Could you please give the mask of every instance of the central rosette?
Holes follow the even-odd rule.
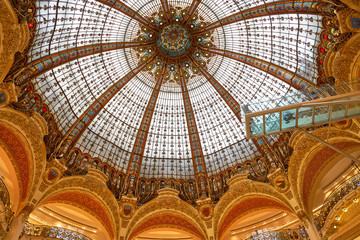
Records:
[[[182,55],[190,48],[191,44],[191,37],[187,29],[178,24],[172,24],[163,28],[160,33],[158,37],[157,44],[162,53],[163,53],[168,56],[173,57],[177,57]]]

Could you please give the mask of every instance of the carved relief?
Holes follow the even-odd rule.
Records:
[[[136,228],[142,224],[145,220],[150,218],[156,214],[163,214],[167,215],[171,214],[178,215],[190,222],[205,236],[206,228],[204,222],[195,208],[189,204],[183,201],[177,196],[179,193],[178,191],[170,188],[166,188],[164,189],[158,190],[158,197],[145,204],[136,210],[133,217],[132,216],[131,222],[127,231],[127,235],[130,236]]]
[[[137,198],[134,197],[133,194],[130,193],[129,195],[123,196],[122,197],[119,204],[120,204],[120,214],[121,218],[128,220],[131,219],[134,214],[135,211],[137,206]]]
[[[40,183],[41,179],[41,175],[43,174],[46,164],[46,152],[44,144],[42,140],[44,135],[44,130],[39,122],[40,116],[35,115],[29,118],[29,117],[21,113],[6,107],[0,109],[0,119],[1,124],[10,130],[14,134],[20,139],[22,139],[22,145],[29,160],[29,177],[21,184],[29,183],[26,193],[28,201],[31,201]],[[13,161],[13,165],[23,168],[27,165],[25,161],[21,164],[17,164]],[[21,179],[21,174],[18,170],[18,179]],[[4,137],[9,137],[9,135],[0,135]],[[19,149],[16,153],[20,153]]]
[[[84,196],[88,196],[89,200],[87,200],[98,204],[98,208],[93,209],[84,202],[80,196],[76,198],[82,203],[75,205],[81,208],[83,204],[86,210],[92,209],[92,210],[98,220],[104,224],[109,232],[110,236],[116,234],[120,232],[120,225],[115,223],[120,223],[119,211],[119,207],[117,202],[115,198],[108,188],[106,187],[105,183],[91,176],[77,176],[75,177],[69,177],[59,180],[56,184],[51,186],[42,196],[39,201],[38,206],[48,201],[59,201],[66,200],[62,199],[57,199],[57,196],[61,196],[65,193],[70,192],[76,193],[80,193]],[[106,218],[110,220],[108,222],[104,222]],[[99,210],[101,208],[104,210]]]
[[[278,205],[289,211],[293,211],[291,206],[286,197],[282,194],[278,192],[275,188],[268,184],[258,182],[254,182],[241,176],[234,179],[230,179],[230,188],[227,193],[223,196],[216,206],[214,210],[215,211],[214,218],[214,232],[216,233],[220,231],[220,227],[224,224],[225,219],[233,212],[232,209],[236,207],[240,203],[248,198],[256,199],[254,198],[265,199],[271,199],[275,200]],[[251,204],[247,204],[245,209],[240,210],[243,213],[248,213],[252,210],[255,205]],[[225,223],[225,227],[222,231],[228,227],[232,224],[233,220],[237,219],[241,216],[237,216],[232,220],[225,220],[229,223]]]
[[[14,60],[14,56],[15,52],[19,51],[23,51],[27,44],[30,38],[28,27],[26,22],[19,23],[16,15],[12,8],[11,3],[7,0],[2,0],[0,3],[0,84],[3,80],[10,69],[12,64]]]
[[[349,39],[344,45],[336,54],[333,60],[332,66],[333,70],[332,69],[333,75],[337,81],[341,82],[342,81],[349,83],[358,82],[358,76],[352,76],[353,69],[358,60],[360,52],[360,32]],[[359,87],[358,87],[354,89],[359,89]]]
[[[309,137],[302,135],[297,140],[294,146],[295,151],[294,152],[290,159],[288,174],[290,184],[293,190],[293,193],[302,208],[308,212],[310,209],[303,207],[306,205],[304,199],[308,197],[304,195],[304,191],[308,192],[311,187],[312,180],[316,173],[322,169],[320,167],[331,157],[329,156],[317,156],[315,155],[325,148],[324,145]],[[360,138],[349,131],[340,130],[331,126],[328,136],[328,128],[324,128],[316,130],[312,134],[324,140],[328,139],[331,144],[338,142],[340,143],[351,142],[358,144],[360,143]],[[329,150],[325,150],[322,154],[330,154]],[[313,163],[315,160],[320,161],[318,164]],[[331,154],[335,154],[332,151]]]

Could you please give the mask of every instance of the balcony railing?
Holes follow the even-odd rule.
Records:
[[[3,203],[4,207],[5,216],[5,220],[9,226],[13,218],[14,214],[11,209],[10,202],[10,196],[7,188],[5,184],[1,178],[0,179],[0,201]]]
[[[23,230],[23,235],[33,236],[46,237],[57,239],[76,240],[90,240],[92,239],[78,232],[67,229],[62,228],[53,226],[37,225],[26,223]]]
[[[246,238],[246,240],[286,240],[293,239],[306,240],[310,239],[305,229],[306,228],[300,228],[298,229],[284,229],[275,231],[271,231],[263,233],[256,234],[250,237]]]
[[[324,202],[319,215],[315,220],[318,230],[322,229],[329,214],[336,204],[342,200],[347,195],[360,187],[360,174],[357,174],[344,182],[337,187],[327,198]]]
[[[330,85],[319,88],[318,92],[311,92],[311,94],[306,92],[298,92],[294,94],[284,96],[278,99],[270,99],[266,102],[250,103],[242,106],[245,114],[247,138],[260,137],[266,135],[294,130],[300,128],[311,127],[356,117],[360,115],[360,91],[356,90],[360,88],[360,83],[357,82],[351,85],[344,85],[333,88]]]

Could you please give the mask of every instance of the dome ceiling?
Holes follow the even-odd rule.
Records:
[[[95,0],[69,1],[37,1],[37,35],[31,48],[29,62],[38,61],[46,67],[35,66],[36,77],[33,81],[37,92],[41,95],[53,113],[61,131],[65,137],[65,149],[76,147],[82,151],[100,159],[120,171],[147,178],[155,177],[192,179],[213,174],[254,157],[258,150],[251,140],[245,139],[244,124],[241,120],[241,105],[257,100],[278,98],[288,92],[306,88],[315,83],[317,78],[316,49],[321,28],[321,16],[317,15],[310,4],[292,4],[280,7],[268,0],[261,1],[247,0],[238,1],[212,0],[195,1],[187,0],[150,1],[140,0],[115,1]],[[45,57],[52,55],[51,66],[47,71]],[[265,4],[270,6],[254,13],[255,9]]]

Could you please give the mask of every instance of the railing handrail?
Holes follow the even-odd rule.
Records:
[[[260,237],[264,235],[265,234],[269,234],[271,238],[272,237],[279,237],[280,233],[281,234],[285,234],[284,233],[288,234],[288,233],[292,234],[294,233],[298,234],[298,238],[296,239],[309,239],[309,237],[305,229],[306,228],[301,227],[301,228],[290,229],[286,229],[274,230],[261,233],[248,237],[246,240],[253,240],[257,238],[255,237]],[[284,237],[282,236],[280,236],[280,237]],[[278,239],[280,238],[275,238]]]
[[[65,228],[58,227],[56,226],[40,225],[32,224],[26,221],[23,231],[23,235],[36,236],[48,237],[52,238],[63,239],[67,237],[66,239],[71,240],[90,240],[92,239],[83,234],[76,231]],[[63,235],[65,234],[66,236]]]
[[[355,190],[358,188],[356,184],[354,185],[357,187],[353,188],[350,187],[349,186],[354,183],[356,179],[360,180],[360,173],[359,173],[355,175],[354,175],[336,187],[331,193],[325,200],[321,208],[320,213],[316,219],[315,219],[318,223],[318,228],[321,229],[327,218],[328,214],[327,215],[325,211],[330,212],[337,203],[338,202],[335,202],[329,201],[337,196],[341,197],[340,198],[339,201],[341,200],[352,191],[350,190]],[[344,192],[345,187],[349,187],[348,188],[346,189],[351,189],[347,192]],[[328,207],[328,203],[333,203],[331,204]],[[324,219],[320,218],[324,217]]]
[[[354,179],[358,177],[359,179],[360,177],[360,173],[358,173],[345,180],[336,186],[334,190],[332,190],[328,197],[324,200],[323,205],[323,206],[328,202],[331,197],[335,195],[335,193],[337,193],[340,189],[341,188],[346,185],[349,185],[351,181],[352,183]]]
[[[1,177],[0,178],[0,201],[3,203],[5,211],[5,217],[7,224],[10,224],[13,218],[14,214],[11,209],[11,206],[10,195],[5,183]]]
[[[267,102],[272,101],[281,102],[288,98],[306,96],[307,98],[305,102],[317,100],[321,95],[320,93],[323,93],[324,90],[332,90],[333,95],[329,96],[325,96],[325,97],[326,98],[345,94],[357,91],[359,91],[360,87],[360,81],[357,82],[349,83],[344,82],[344,84],[331,86],[332,85],[328,84],[321,86],[317,89],[318,94],[313,94],[308,95],[313,91],[303,90],[299,90],[295,92],[276,98],[261,101],[257,101],[251,102],[246,103],[247,106],[264,105],[264,103],[269,103]],[[340,88],[343,90],[342,93],[339,93],[335,90]],[[260,111],[255,111],[258,112],[264,112],[268,110],[262,110]],[[292,105],[301,103],[299,102],[295,103],[290,104]],[[346,87],[350,89],[348,90],[344,89],[344,87]],[[278,106],[277,106],[274,108],[282,108]],[[316,96],[316,98],[312,98],[312,96]],[[320,99],[324,98],[324,97],[321,97]],[[286,106],[289,105],[288,103]]]

